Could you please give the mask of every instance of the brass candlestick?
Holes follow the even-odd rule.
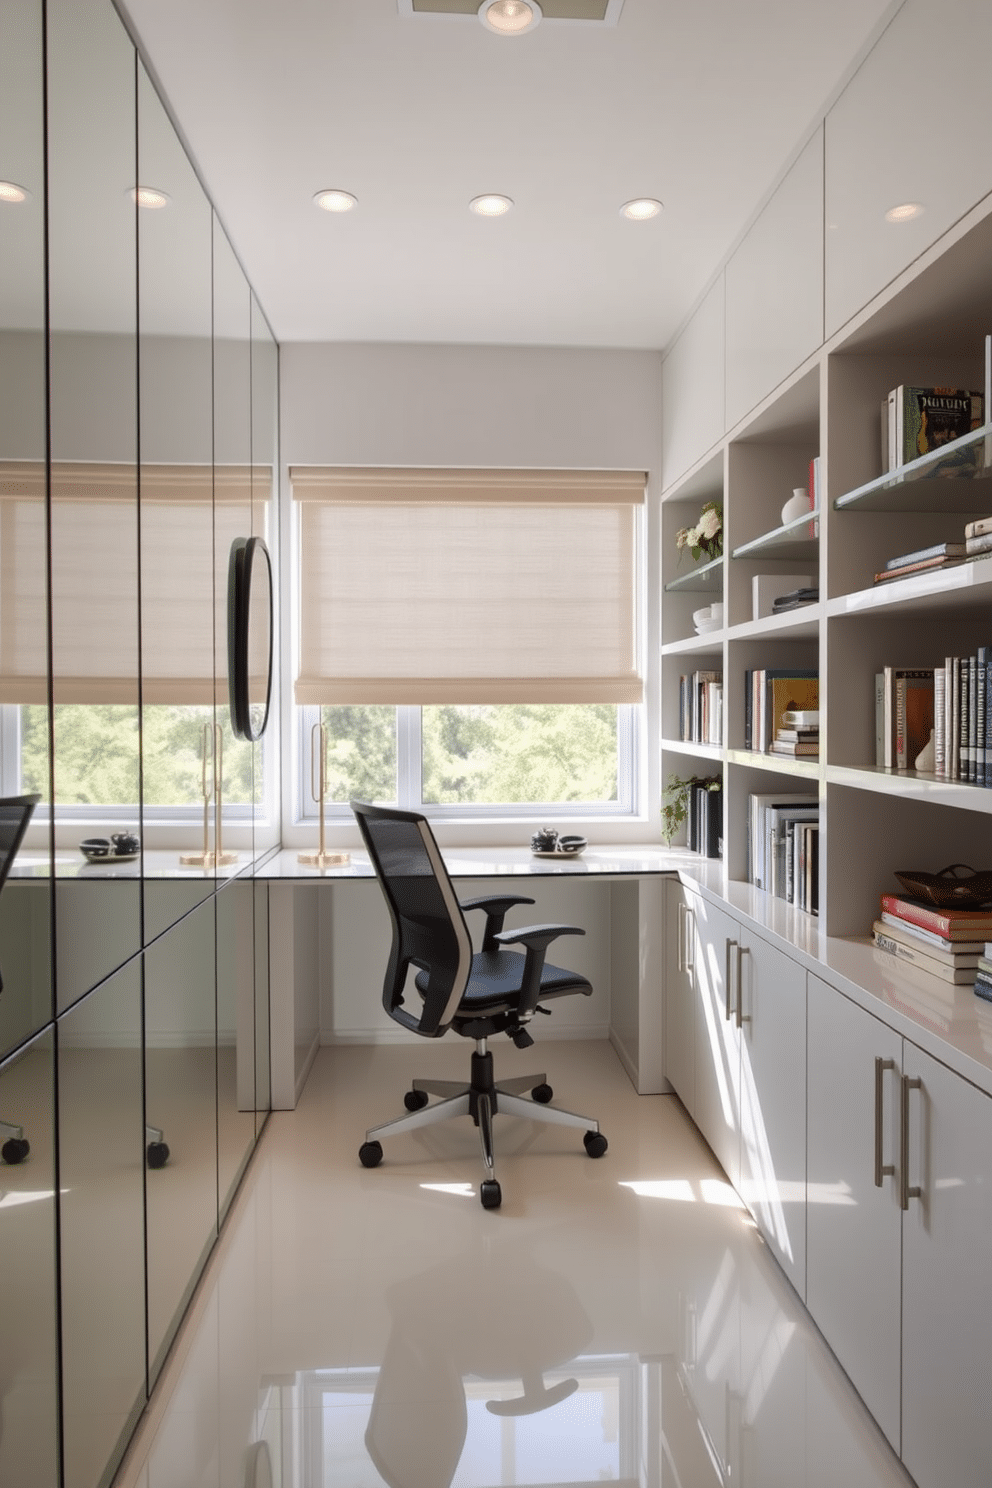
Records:
[[[219,723],[204,723],[203,731],[201,786],[203,801],[203,851],[180,855],[180,865],[208,868],[230,864],[238,861],[239,853],[223,850],[222,837],[223,730]],[[209,820],[211,799],[215,799],[216,811],[215,848],[211,850],[209,844]],[[208,780],[208,759],[212,766]]]
[[[303,865],[323,868],[350,863],[350,852],[327,852],[325,844],[325,800],[327,769],[327,732],[323,722],[314,723],[311,733],[311,792],[319,807],[319,846],[317,852],[299,852],[297,861]]]

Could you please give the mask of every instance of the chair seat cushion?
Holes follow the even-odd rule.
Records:
[[[519,997],[526,959],[523,953],[506,950],[474,954],[470,979],[459,1005],[459,1011],[479,1013],[494,1012],[515,1008]],[[579,974],[545,962],[541,978],[541,1000],[572,994],[591,995],[592,987],[588,980]],[[428,974],[420,971],[415,978],[415,986],[422,996],[427,992]]]

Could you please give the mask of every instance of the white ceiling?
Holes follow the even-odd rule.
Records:
[[[526,37],[500,38],[471,18],[400,15],[397,0],[125,0],[128,12],[278,339],[282,341],[405,341],[664,348],[877,26],[898,5],[883,0],[625,0],[617,27],[546,22]],[[489,190],[509,194],[517,205],[505,218],[485,221],[467,212],[470,197]],[[666,210],[652,222],[631,224],[617,215],[623,201],[642,194],[661,198]],[[346,217],[315,209],[313,193],[331,185],[355,193],[360,206]]]

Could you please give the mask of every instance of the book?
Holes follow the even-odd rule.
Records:
[[[883,894],[880,900],[881,910],[940,934],[951,940],[972,939],[992,931],[992,910],[980,908],[955,908],[939,909],[920,900],[896,894]]]
[[[964,535],[966,539],[987,535],[992,535],[992,517],[986,517],[974,520],[966,524]]]
[[[971,537],[966,539],[966,553],[969,558],[982,556],[992,551],[992,532],[979,536]]]
[[[819,741],[793,741],[776,739],[772,743],[769,750],[770,753],[795,758],[819,758]]]
[[[811,710],[786,710],[783,716],[784,725],[791,728],[818,728],[820,723],[820,713],[818,709]]]
[[[941,542],[920,550],[889,559],[885,565],[885,570],[902,568],[928,560],[941,557],[963,558],[966,552],[965,543]]]
[[[917,573],[933,572],[957,566],[966,561],[965,557],[941,556],[922,560],[896,568],[886,569],[874,575],[874,583],[878,584],[887,582]]]
[[[983,978],[977,976],[974,983],[974,991],[976,995],[992,1002],[992,981],[987,981]]]
[[[976,966],[973,957],[973,965],[949,964],[938,960],[879,933],[875,933],[872,937],[877,948],[890,954],[895,959],[908,964],[958,986],[974,982]]]
[[[820,734],[819,727],[805,728],[784,727],[777,730],[776,740],[786,742],[818,742]]]
[[[959,949],[947,950],[932,944],[913,940],[886,925],[882,920],[876,920],[873,924],[873,936],[876,943],[890,949],[895,948],[893,953],[924,966],[929,959],[951,967],[959,966],[974,970],[978,968],[978,952],[967,952]]]
[[[946,694],[946,672],[944,666],[937,666],[934,672],[934,739],[935,749],[934,774],[939,777],[946,776],[946,752],[945,748],[946,734],[945,702]]]
[[[791,810],[793,815],[801,814],[814,815],[818,813],[819,805],[817,796],[808,792],[751,793],[748,804],[746,857],[749,882],[760,888],[769,888],[770,876],[766,862],[767,829],[766,820],[768,812]]]
[[[929,741],[934,724],[934,676],[932,670],[904,671],[895,673],[895,766],[900,769],[913,769],[917,756]]]
[[[889,470],[893,469],[954,441],[983,424],[983,394],[975,391],[944,387],[917,387],[901,385],[888,394]]]
[[[882,912],[880,916],[881,923],[886,927],[889,934],[912,943],[929,944],[944,951],[956,949],[966,953],[980,954],[984,943],[977,939],[955,941],[887,912]]]

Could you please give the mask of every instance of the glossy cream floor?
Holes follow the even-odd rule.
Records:
[[[502,1116],[495,1122],[503,1209],[486,1213],[478,1202],[477,1135],[467,1120],[390,1140],[380,1169],[363,1171],[355,1156],[365,1128],[398,1113],[410,1075],[459,1076],[470,1047],[454,1038],[432,1046],[324,1049],[296,1112],[274,1114],[152,1406],[116,1482],[123,1488],[446,1488],[615,1482],[645,1488],[839,1488],[905,1488],[908,1483],[674,1097],[637,1097],[609,1045],[585,1042],[544,1043],[522,1054],[504,1040],[493,1041],[499,1075],[546,1068],[559,1104],[597,1116],[611,1143],[606,1157],[590,1161],[575,1133]]]

